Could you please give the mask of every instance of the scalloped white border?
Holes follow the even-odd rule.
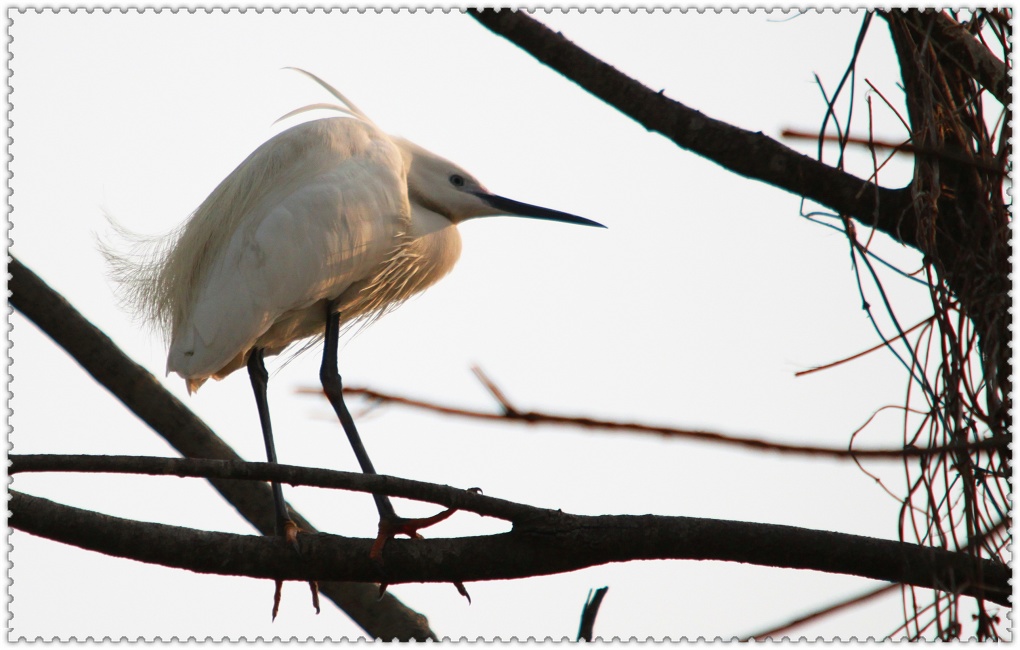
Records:
[[[6,90],[5,113],[7,131],[4,143],[5,165],[6,217],[2,226],[5,244],[8,250],[12,243],[10,234],[14,200],[11,188],[13,161],[10,151],[12,140],[10,135],[11,119],[12,35],[14,16],[33,11],[37,13],[75,11],[112,13],[180,11],[214,13],[244,13],[248,11],[282,13],[349,11],[379,13],[408,11],[443,12],[463,11],[478,5],[459,3],[405,4],[352,3],[341,5],[275,3],[261,6],[231,4],[211,6],[206,3],[184,3],[175,6],[144,4],[126,6],[122,3],[57,4],[53,5],[17,4],[6,5]],[[764,12],[856,12],[860,10],[929,7],[931,3],[910,0],[891,4],[823,4],[810,6],[799,3],[738,5],[700,4],[678,7],[673,5],[633,3],[614,3],[598,5],[573,3],[559,4],[507,4],[504,8],[525,11],[534,14],[577,11],[583,14],[587,11],[621,13],[692,11],[721,13]],[[11,530],[7,523],[10,511],[4,510],[6,560],[4,575],[5,579],[7,643],[33,641],[68,643],[74,642],[185,643],[199,642],[226,643],[318,642],[310,638],[300,639],[295,636],[284,638],[279,636],[247,638],[177,637],[148,639],[121,637],[115,639],[109,636],[98,639],[91,636],[72,639],[12,637],[11,623],[13,619],[10,570],[13,566],[10,555],[13,550],[10,541]],[[4,354],[2,360],[2,394],[4,406],[6,452],[12,450],[10,417],[12,413],[12,326],[10,319],[13,310],[8,302],[5,318]],[[522,639],[515,636],[510,638],[476,639],[441,637],[442,642],[468,643],[533,644],[541,642],[573,642],[567,636],[557,639],[550,637],[538,638],[531,636]],[[615,637],[609,639],[597,638],[593,643],[600,645],[625,642],[644,642],[661,643],[674,642],[702,643],[727,640],[720,637],[708,640],[704,637],[655,640],[649,637],[644,639],[633,636],[626,639]],[[863,639],[852,637],[836,641],[814,640],[829,643],[875,642],[875,636]],[[346,643],[384,643],[361,637],[353,638],[340,637]],[[777,644],[786,641],[812,641],[803,636],[794,639],[770,640],[756,643]],[[4,292],[9,297],[7,265],[8,259],[5,255]],[[974,3],[952,3],[953,8],[972,8],[980,6]],[[1020,285],[1020,274],[1013,272],[1014,297]],[[1013,333],[1013,349],[1017,349],[1017,328],[1014,318]],[[1012,93],[1017,92],[1017,79],[1013,72]],[[11,479],[4,464],[4,477],[9,487]],[[1016,180],[1015,172],[1010,172],[1011,189]],[[1011,609],[1007,614],[1010,621],[1015,622]],[[320,642],[337,642],[330,637]]]

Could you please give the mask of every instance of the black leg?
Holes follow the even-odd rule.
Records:
[[[273,437],[267,397],[268,375],[264,362],[264,350],[260,348],[253,348],[249,356],[247,366],[256,401],[268,459],[270,463],[278,463]],[[300,555],[297,539],[298,527],[291,519],[284,501],[280,484],[276,482],[271,483],[276,516],[275,531],[277,535],[289,541]],[[277,617],[282,597],[283,580],[276,579],[272,611],[272,620]],[[317,581],[309,581],[312,593],[312,601],[317,614],[320,612],[318,585]]]
[[[342,383],[338,370],[338,348],[341,314],[337,312],[328,314],[326,326],[323,357],[320,369],[320,378],[324,391],[341,423],[363,472],[367,474],[377,474],[357,431],[354,421],[343,399]],[[388,496],[372,494],[382,521],[394,521],[398,519]]]
[[[268,374],[264,364],[263,356],[264,352],[261,348],[255,348],[251,351],[248,361],[247,366],[256,401],[267,454],[268,461],[272,463],[278,463],[275,449],[267,398]],[[285,528],[290,519],[282,494],[281,486],[273,481],[272,487],[276,516],[276,534],[281,536],[285,535]]]
[[[327,314],[323,357],[320,369],[320,378],[324,391],[341,423],[364,474],[377,474],[357,431],[354,421],[343,399],[342,384],[338,369],[338,350],[341,314],[330,310]],[[385,495],[373,494],[380,517],[378,535],[369,555],[382,565],[382,551],[387,540],[399,534],[415,538],[422,538],[417,530],[427,527],[444,520],[454,513],[456,509],[450,508],[431,517],[420,519],[406,519],[397,516],[389,498]],[[466,590],[461,582],[454,582],[459,592],[470,600]],[[386,588],[384,581],[380,586],[380,597]]]

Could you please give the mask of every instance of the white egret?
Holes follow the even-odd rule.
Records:
[[[128,300],[163,330],[170,342],[166,369],[183,377],[190,393],[211,377],[219,379],[246,365],[253,386],[269,462],[277,462],[266,394],[268,379],[263,357],[278,354],[297,341],[322,336],[325,342],[320,377],[325,392],[343,426],[364,473],[376,473],[343,399],[337,364],[338,338],[344,324],[375,318],[438,281],[450,271],[462,246],[456,225],[474,217],[511,215],[601,227],[595,222],[566,213],[522,203],[493,194],[464,169],[402,138],[387,135],[341,93],[307,72],[344,105],[315,104],[284,117],[314,108],[332,108],[347,115],[306,122],[284,131],[260,146],[223,180],[180,229],[141,261],[108,252],[116,278],[122,281]],[[378,557],[385,539],[397,534],[417,536],[417,530],[447,516],[449,511],[423,521],[398,518],[387,496],[374,494],[381,524],[373,556]],[[293,541],[297,531],[288,514],[279,484],[272,484],[278,533]]]

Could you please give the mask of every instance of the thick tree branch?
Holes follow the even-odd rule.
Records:
[[[900,189],[884,189],[800,154],[759,133],[750,132],[706,116],[643,85],[586,52],[521,11],[468,10],[477,21],[650,130],[661,133],[680,146],[717,163],[735,173],[772,184],[854,218],[923,253],[960,302],[963,311],[977,327],[981,351],[995,372],[987,373],[989,408],[997,434],[1005,430],[1008,407],[1001,395],[1010,393],[1007,313],[1009,282],[1009,218],[1003,199],[1004,172],[988,173],[971,164],[955,165],[924,155],[915,160],[915,177],[910,186]],[[878,12],[889,22],[903,76],[913,143],[920,149],[946,152],[949,156],[974,161],[985,159],[975,153],[975,137],[984,149],[1002,151],[1009,132],[1008,113],[1003,119],[1003,132],[996,147],[984,121],[981,105],[968,88],[975,75],[992,88],[1004,77],[1000,67],[975,49],[945,17],[910,10]],[[999,156],[1002,170],[1008,166],[1005,155]]]
[[[184,405],[162,387],[156,378],[125,355],[115,344],[29,269],[12,257],[9,263],[11,304],[33,322],[65,350],[93,377],[183,455],[187,457],[241,461],[240,457]],[[377,638],[406,640],[435,638],[424,616],[408,608],[389,593],[380,599],[376,588],[367,584],[347,584],[322,582],[319,590],[334,602],[368,633]],[[271,492],[268,485],[250,482],[211,480],[212,486],[263,534],[274,535]],[[306,530],[314,530],[313,526],[292,508],[293,520]]]
[[[781,638],[791,630],[806,623],[816,620],[880,596],[898,587],[897,583],[879,587],[808,613],[768,630],[744,638],[743,640],[764,640],[772,638]],[[957,550],[963,552],[972,551],[981,547],[984,538],[991,535],[1000,530],[1008,530],[1010,520],[1004,519]]]
[[[681,147],[713,161],[734,173],[765,182],[828,207],[836,212],[854,217],[866,225],[875,227],[906,245],[917,247],[914,217],[909,209],[911,197],[908,189],[886,189],[862,180],[795,151],[759,132],[751,132],[712,118],[643,85],[583,50],[558,33],[554,32],[522,11],[469,10],[469,14],[491,31],[507,39],[534,57],[650,130],[660,133]]]
[[[17,530],[111,555],[199,572],[289,580],[336,580],[402,582],[462,582],[518,578],[560,573],[608,563],[636,560],[716,560],[848,574],[983,597],[1008,607],[1011,591],[1009,566],[964,555],[897,542],[786,526],[666,516],[581,516],[536,508],[536,517],[504,534],[463,539],[393,540],[386,546],[384,567],[369,559],[371,540],[316,534],[300,535],[301,555],[280,539],[191,530],[173,526],[120,519],[11,491],[10,524]],[[982,585],[957,583],[956,576],[982,575]]]
[[[1001,173],[991,174],[971,165],[955,163],[952,159],[921,157],[915,163],[914,194],[914,220],[920,249],[938,277],[948,287],[977,331],[984,375],[987,419],[996,435],[1009,438],[1009,398],[1011,391],[1009,314],[1011,281],[1010,211],[1004,201],[1004,181],[1009,162],[1006,156],[1011,123],[1008,111],[1001,117],[1005,130],[998,136],[987,128],[984,105],[973,87],[971,74],[948,51],[939,47],[941,33],[951,29],[939,14],[914,11],[878,11],[887,22],[899,62],[913,141],[920,148],[942,150],[971,159],[979,158],[978,152],[1000,151]],[[941,293],[940,284],[935,282],[933,302]],[[943,322],[941,329],[951,329]]]
[[[914,29],[918,40],[930,38],[939,53],[956,63],[962,71],[986,89],[1004,106],[1010,104],[1009,89],[1010,80],[1007,66],[962,25],[940,11],[926,10],[925,11],[904,13],[908,23]]]

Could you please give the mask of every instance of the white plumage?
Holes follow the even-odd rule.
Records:
[[[344,323],[378,315],[428,287],[448,273],[459,256],[461,244],[455,225],[468,218],[507,213],[598,226],[582,218],[493,196],[466,171],[408,141],[385,134],[353,104],[325,82],[310,76],[332,92],[345,106],[318,104],[308,108],[332,108],[349,115],[304,123],[284,131],[263,144],[226,177],[175,235],[160,243],[141,263],[107,251],[117,277],[125,286],[128,300],[169,337],[167,371],[184,377],[191,392],[211,377],[221,378],[243,366],[253,347],[275,355],[296,341],[323,334],[328,309],[340,313]]]
[[[190,393],[211,377],[221,378],[246,365],[254,393],[269,462],[277,462],[268,403],[268,376],[263,357],[279,353],[296,341],[326,335],[319,377],[364,473],[376,473],[344,399],[336,352],[342,325],[378,316],[444,277],[460,255],[461,241],[455,225],[468,218],[504,214],[599,226],[593,221],[493,195],[466,171],[408,141],[384,134],[361,110],[326,83],[309,74],[343,104],[319,104],[299,109],[330,108],[347,115],[308,122],[283,131],[262,145],[229,174],[174,235],[156,242],[138,258],[104,249],[127,300],[169,338],[167,370],[183,377]],[[395,535],[420,536],[417,530],[447,518],[454,510],[421,520],[399,518],[386,495],[374,495],[380,518],[379,534],[370,554],[381,562],[384,542]],[[298,529],[290,517],[279,482],[272,483],[277,533],[296,544]],[[277,579],[273,613],[275,619],[283,582]],[[136,239],[135,251],[151,242]]]

